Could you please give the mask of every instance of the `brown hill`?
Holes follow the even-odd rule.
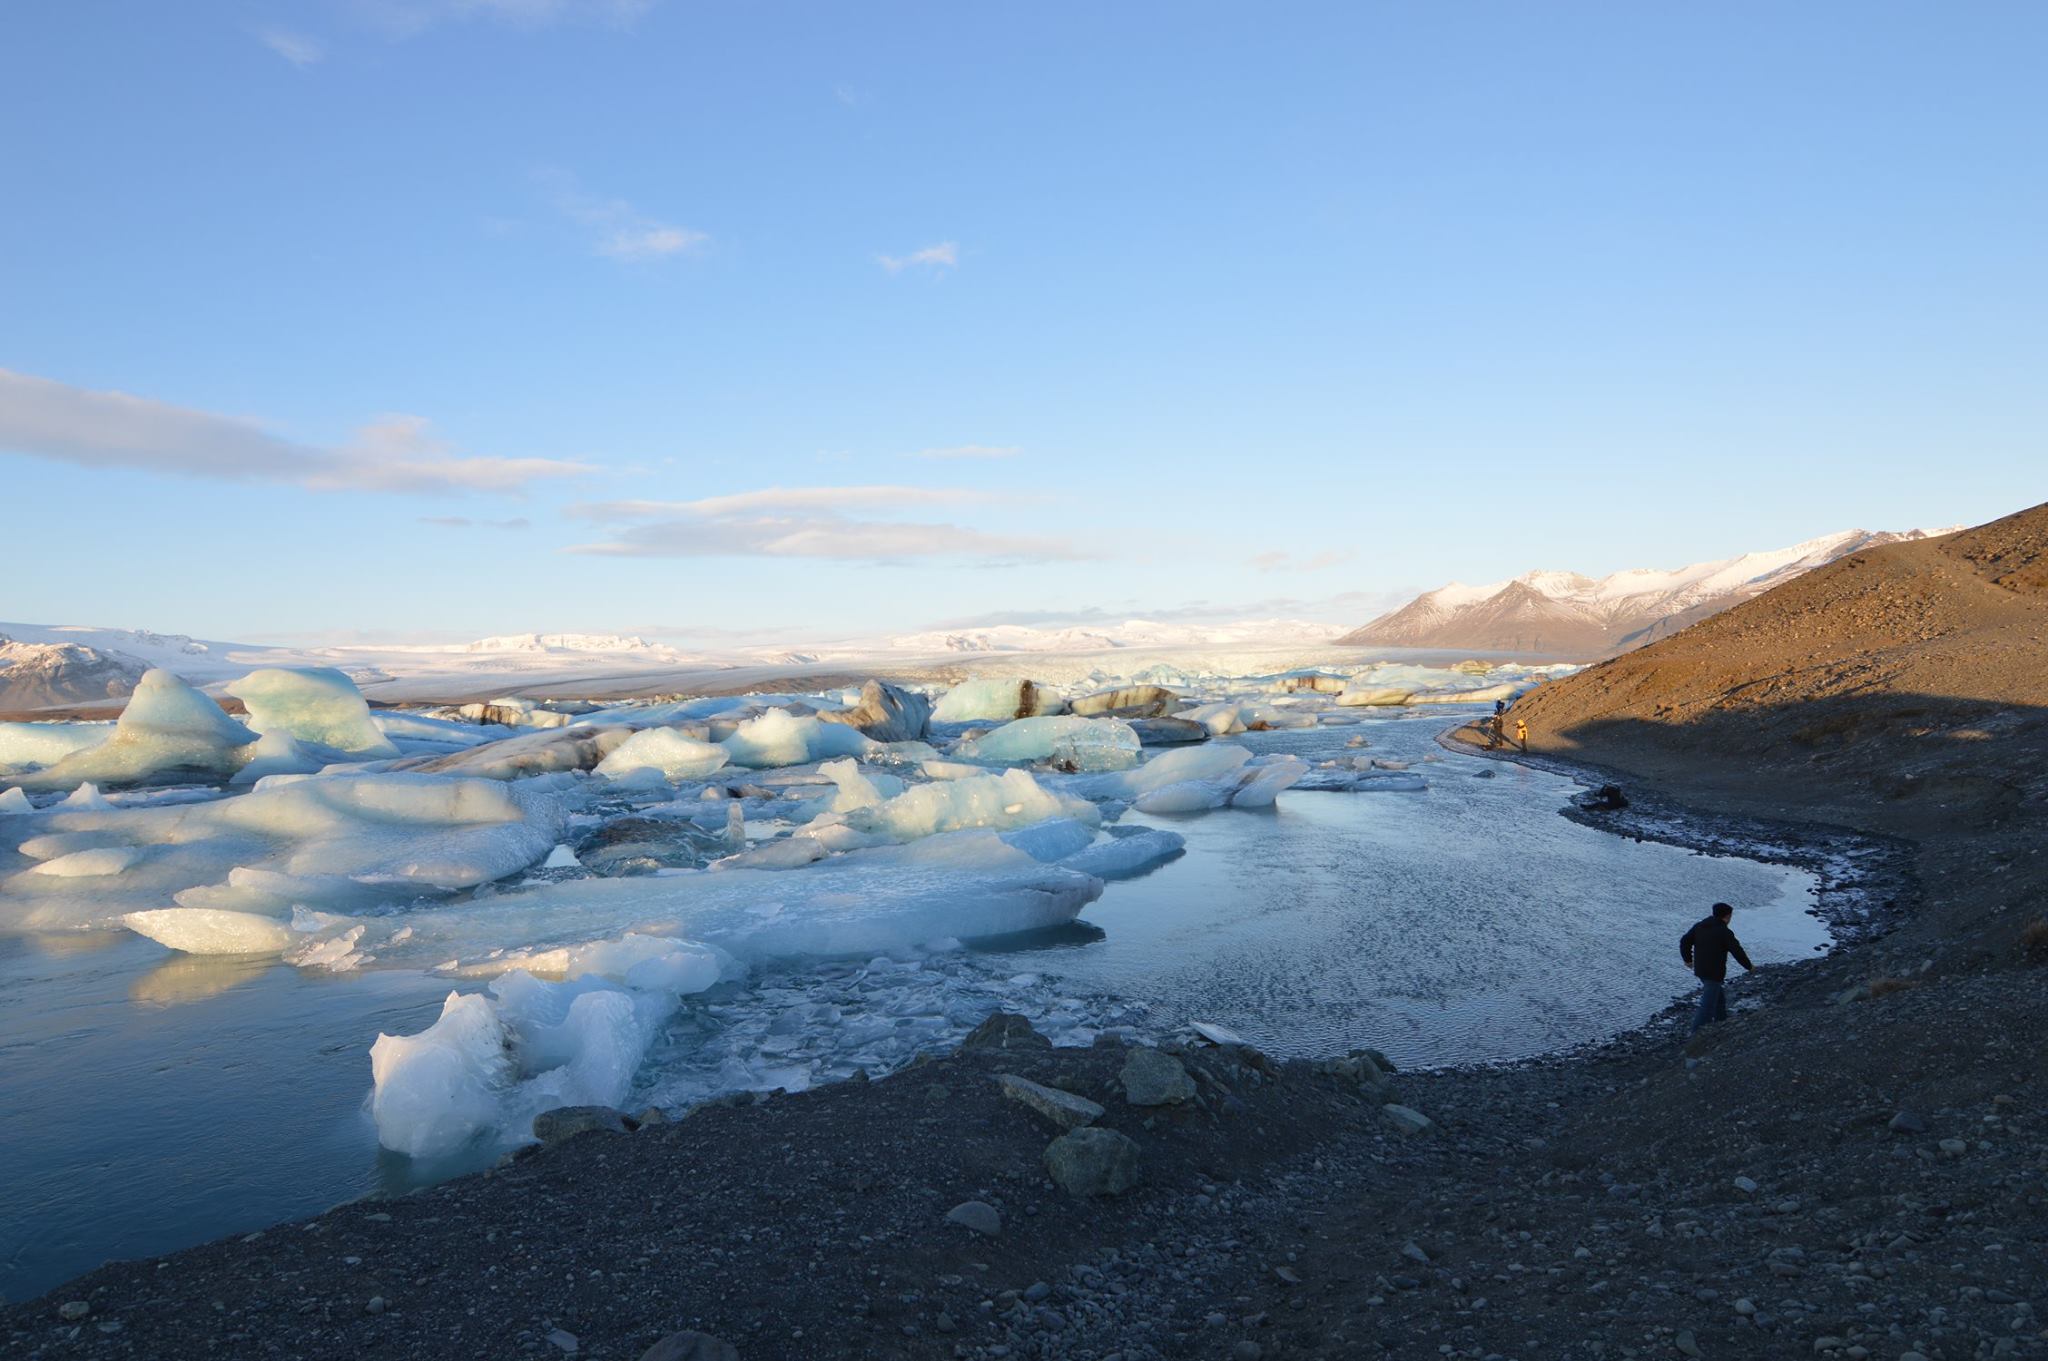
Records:
[[[1531,748],[1713,792],[1715,800],[1766,812],[1790,803],[1809,816],[1917,838],[1936,829],[1966,831],[2041,810],[2048,771],[2048,504],[1955,535],[1859,551],[1668,637],[1536,691],[1514,707],[1530,726]]]

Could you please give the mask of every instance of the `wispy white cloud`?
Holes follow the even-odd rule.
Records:
[[[559,212],[592,231],[592,249],[599,255],[625,262],[642,262],[665,258],[698,248],[710,240],[707,233],[671,224],[646,216],[624,199],[598,197],[585,192],[574,176],[557,168],[538,172],[537,177],[546,188]]]
[[[1245,559],[1247,565],[1263,573],[1282,571],[1316,571],[1355,560],[1356,553],[1348,550],[1328,550],[1307,555],[1301,555],[1284,551],[1267,551]]]
[[[0,370],[0,452],[100,468],[124,468],[219,480],[295,484],[315,491],[368,491],[437,494],[464,492],[520,493],[536,480],[572,477],[596,471],[591,465],[565,460],[460,456],[431,433],[423,417],[388,415],[362,428],[346,446],[322,448],[279,437],[253,422],[115,392],[82,389],[36,376]]]
[[[325,56],[324,46],[316,40],[303,34],[276,27],[264,27],[255,32],[256,39],[274,53],[292,64],[303,67],[319,63]]]
[[[654,8],[657,0],[351,0],[351,8],[370,24],[397,39],[411,37],[441,23],[471,20],[494,21],[525,29],[541,29],[561,23],[585,22],[626,28]]]
[[[954,559],[993,564],[1078,560],[1096,556],[1061,538],[996,533],[961,525],[853,517],[838,512],[991,501],[993,493],[951,489],[886,486],[775,488],[690,501],[618,501],[573,505],[564,512],[574,517],[626,524],[601,541],[574,546],[567,551],[593,555],[652,557],[785,557],[867,562],[893,562],[920,559]]]
[[[900,256],[881,254],[875,258],[888,273],[895,274],[914,266],[921,266],[936,270],[948,269],[957,266],[959,259],[959,247],[955,241],[943,241]]]
[[[941,461],[962,460],[999,460],[1017,456],[1022,450],[1017,446],[1004,446],[973,444],[931,448],[914,452],[910,457],[927,460]]]
[[[418,518],[419,523],[437,527],[455,529],[478,528],[505,530],[525,530],[531,528],[531,521],[524,517],[505,519],[473,519],[461,516],[423,516]]]
[[[608,521],[644,519],[676,514],[718,516],[770,511],[868,509],[985,502],[995,499],[994,493],[962,489],[885,485],[859,485],[855,486],[774,488],[687,501],[623,500],[572,504],[563,513],[574,518]]]

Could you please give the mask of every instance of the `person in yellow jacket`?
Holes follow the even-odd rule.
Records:
[[[1527,749],[1528,725],[1526,719],[1517,719],[1515,727],[1515,737],[1518,745],[1525,753]]]

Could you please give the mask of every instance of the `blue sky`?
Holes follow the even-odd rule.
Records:
[[[1541,568],[1672,566],[1836,531],[1980,521],[2048,496],[2048,182],[2042,175],[2048,10],[2038,5],[709,5],[660,0],[322,0],[67,4],[11,7],[0,33],[0,469],[11,508],[2,618],[149,627],[225,638],[462,637],[530,629],[825,637],[984,619],[1285,614],[1362,621],[1393,594]]]

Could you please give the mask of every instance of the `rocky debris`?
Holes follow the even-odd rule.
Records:
[[[651,872],[658,868],[699,868],[731,852],[731,846],[722,834],[704,829],[688,820],[632,814],[614,818],[600,825],[574,853],[584,868],[606,876]]]
[[[1926,1133],[1928,1126],[1920,1116],[1909,1110],[1902,1109],[1893,1115],[1886,1126],[1891,1132],[1901,1134],[1917,1134]]]
[[[464,721],[477,724],[537,728],[551,728],[567,726],[573,722],[573,715],[535,706],[530,703],[490,702],[474,702],[459,705],[455,716]]]
[[[1139,1146],[1119,1131],[1092,1126],[1076,1129],[1052,1141],[1044,1151],[1045,1166],[1053,1182],[1070,1195],[1081,1198],[1120,1194],[1138,1185],[1142,1178]]]
[[[1572,801],[1573,805],[1585,812],[1612,812],[1628,808],[1629,802],[1618,785],[1607,783],[1573,796]]]
[[[946,1215],[947,1221],[967,1228],[978,1234],[993,1237],[1001,1232],[1001,1216],[995,1208],[980,1200],[968,1200],[954,1206]]]
[[[1029,1108],[1063,1130],[1071,1130],[1091,1124],[1103,1116],[1105,1108],[1092,1100],[1009,1073],[996,1074],[996,1081],[1004,1096]]]
[[[1314,1071],[1331,1076],[1368,1090],[1376,1090],[1387,1086],[1391,1080],[1388,1075],[1390,1066],[1384,1056],[1373,1050],[1359,1050],[1338,1058],[1315,1061]]]
[[[821,721],[851,726],[873,740],[888,743],[921,740],[929,734],[932,705],[927,697],[870,678],[863,685],[859,702],[846,710],[820,712],[817,716]]]
[[[642,1353],[639,1361],[739,1361],[739,1352],[733,1345],[713,1336],[693,1330],[685,1330],[666,1336]]]
[[[1172,717],[1138,718],[1125,720],[1138,736],[1142,746],[1151,747],[1203,742],[1212,736],[1206,725],[1189,720]]]
[[[632,729],[622,726],[576,726],[539,729],[447,754],[406,757],[392,763],[389,769],[499,779],[511,779],[570,770],[590,770],[632,735]]]
[[[59,1317],[67,1321],[76,1321],[87,1317],[91,1311],[91,1306],[89,1302],[82,1300],[70,1300],[61,1305],[58,1310]]]
[[[572,1356],[580,1351],[580,1340],[578,1336],[560,1328],[555,1328],[546,1335],[546,1342],[564,1354]]]
[[[1070,712],[1082,716],[1110,716],[1128,719],[1164,717],[1181,704],[1180,697],[1172,690],[1159,685],[1141,684],[1105,690],[1069,701]]]
[[[1383,1105],[1381,1109],[1382,1117],[1388,1125],[1404,1134],[1421,1134],[1434,1128],[1434,1123],[1429,1117],[1410,1107],[1392,1102]]]
[[[1196,1094],[1195,1083],[1180,1060],[1151,1047],[1135,1046],[1129,1052],[1119,1076],[1129,1104],[1147,1107],[1179,1104],[1193,1099]]]
[[[623,1112],[604,1106],[568,1106],[542,1112],[534,1118],[532,1129],[534,1137],[544,1144],[554,1144],[587,1132],[625,1133],[635,1127],[635,1122]]]
[[[995,1050],[1004,1051],[1015,1049],[1034,1050],[1048,1050],[1052,1047],[1051,1040],[1034,1029],[1028,1019],[1022,1015],[997,1011],[992,1013],[964,1037],[959,1047],[963,1051]]]

